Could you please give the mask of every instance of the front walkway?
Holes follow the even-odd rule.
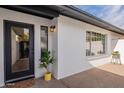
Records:
[[[71,76],[60,80],[56,80],[54,79],[48,82],[47,82],[42,79],[37,79],[32,87],[35,88],[67,88],[65,87],[72,88],[100,88],[98,87],[103,88],[124,88],[124,65],[112,64],[105,64],[105,65],[85,71]]]

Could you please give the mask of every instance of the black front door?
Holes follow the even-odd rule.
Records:
[[[5,81],[6,83],[15,81],[25,79],[27,78],[34,77],[34,26],[31,24],[22,23],[13,21],[4,20],[4,46],[5,48],[4,53],[5,59],[4,57],[5,63]]]

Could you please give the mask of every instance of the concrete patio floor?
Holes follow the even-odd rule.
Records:
[[[40,79],[35,80],[35,82],[33,86],[31,87],[34,88],[124,88],[124,65],[114,64],[108,63],[110,64],[107,64],[97,67],[94,68],[77,74],[70,76],[60,80],[52,79],[52,80],[47,82],[40,78]]]
[[[73,88],[124,88],[124,65],[114,64],[108,63],[110,64],[107,64],[97,67],[94,68],[77,74],[70,76],[60,80],[53,80],[49,82],[44,81],[40,79],[41,80],[38,80],[36,84],[32,87],[47,87],[45,88],[50,87],[48,88],[53,87],[57,88],[58,87],[62,88],[66,87]]]

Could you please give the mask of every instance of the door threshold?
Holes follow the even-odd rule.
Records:
[[[12,83],[24,80],[31,78],[34,78],[34,75],[31,75],[27,76],[18,78],[5,81],[5,83]]]

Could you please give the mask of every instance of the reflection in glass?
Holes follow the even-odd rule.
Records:
[[[12,66],[12,72],[16,72],[28,70],[29,68],[29,29],[17,27],[11,27],[11,47],[12,53],[11,51],[12,55],[12,64],[11,62]]]
[[[87,31],[86,34],[86,56],[96,56],[101,55],[106,53],[106,35],[104,34],[94,32],[90,31]]]

